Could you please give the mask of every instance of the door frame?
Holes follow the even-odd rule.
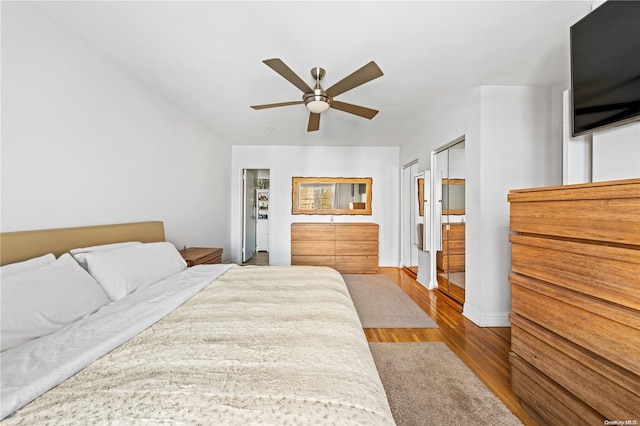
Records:
[[[240,218],[240,225],[239,229],[240,241],[241,242],[236,252],[239,256],[240,263],[244,263],[245,230],[244,212],[245,202],[245,196],[244,179],[245,171],[249,170],[257,172],[260,170],[269,172],[268,173],[271,182],[272,171],[272,167],[262,165],[264,166],[240,166],[238,178],[239,180],[239,191],[240,195],[239,200],[239,206],[240,210],[239,214]],[[272,188],[270,184],[269,201],[270,210],[273,206],[272,195]],[[268,233],[271,237],[271,226],[272,228],[271,220],[268,221]],[[271,238],[269,241],[269,247],[271,247]]]
[[[242,233],[241,256],[241,261],[243,263],[250,259],[255,254],[256,248],[256,241],[257,237],[256,232],[257,225],[256,214],[255,188],[253,184],[250,189],[247,180],[247,175],[250,173],[255,176],[254,180],[257,180],[257,169],[245,169],[242,170]],[[253,228],[254,233],[253,240],[254,246],[251,251],[247,251],[247,238],[248,232],[247,225],[248,219],[247,214],[249,207],[247,204],[249,200],[249,190],[253,193],[254,199],[252,210],[252,219],[254,223]],[[246,255],[248,252],[252,253],[251,256]]]

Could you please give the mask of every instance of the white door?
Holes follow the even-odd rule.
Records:
[[[243,202],[243,216],[244,221],[243,234],[243,263],[250,259],[254,255],[256,247],[256,189],[256,173],[252,170],[244,170],[243,177],[244,191]]]

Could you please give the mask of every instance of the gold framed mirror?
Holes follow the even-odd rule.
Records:
[[[354,178],[306,177],[292,177],[292,214],[346,215],[372,215],[372,178]]]
[[[418,186],[418,198],[419,216],[424,216],[424,192],[425,194],[424,185],[424,178],[418,178],[417,183],[418,183],[417,188]]]

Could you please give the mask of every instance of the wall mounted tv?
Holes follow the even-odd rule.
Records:
[[[640,1],[617,1],[609,0],[598,7],[570,28],[571,59],[571,72],[573,136],[587,133],[640,119]]]

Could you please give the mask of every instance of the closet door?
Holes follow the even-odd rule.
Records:
[[[439,290],[459,303],[463,305],[465,297],[465,240],[466,236],[465,223],[465,188],[464,165],[465,157],[464,140],[446,148],[435,155],[435,195],[437,202],[433,232],[436,236],[436,278]]]
[[[418,253],[419,249],[418,230],[418,223],[422,222],[418,212],[417,195],[417,186],[418,164],[414,163],[403,167],[403,207],[402,211],[403,217],[402,228],[403,236],[402,259],[404,267],[414,271],[417,275],[418,267]]]
[[[448,167],[449,163],[449,151],[446,149],[437,153],[435,157],[435,180],[435,192],[434,196],[437,201],[437,206],[434,225],[434,231],[436,246],[436,277],[439,290],[448,295],[449,291],[448,268],[448,216],[445,212],[446,195],[446,186],[444,182],[448,181],[449,173]]]

